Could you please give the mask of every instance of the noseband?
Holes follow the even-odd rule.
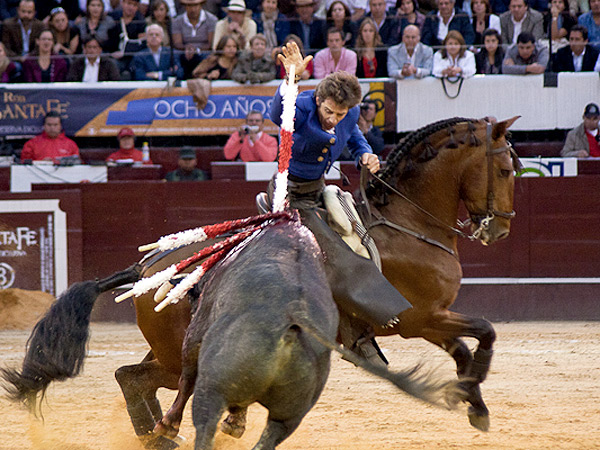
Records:
[[[491,222],[495,217],[501,217],[510,220],[516,216],[516,212],[513,210],[510,212],[499,211],[494,208],[495,195],[494,188],[493,163],[493,156],[508,151],[511,155],[515,153],[510,143],[505,146],[494,149],[491,148],[492,124],[488,123],[486,127],[486,147],[487,169],[487,210],[483,213],[474,213],[470,212],[470,217],[473,222],[478,224],[478,228],[473,232],[469,239],[473,240],[480,239],[483,232],[488,229]]]
[[[376,174],[371,175],[394,193],[408,202],[420,211],[431,218],[456,235],[474,241],[482,238],[483,232],[488,229],[492,220],[496,217],[501,217],[510,220],[516,216],[516,211],[506,212],[497,210],[493,207],[495,199],[493,169],[493,156],[508,151],[511,156],[516,155],[510,143],[502,147],[492,149],[492,124],[488,122],[486,130],[486,148],[487,170],[487,211],[480,213],[469,212],[471,222],[478,224],[477,229],[470,235],[459,229],[467,226],[469,222],[458,222],[459,228],[448,225],[414,202],[405,195],[385,181]],[[440,248],[456,257],[456,253],[451,249],[441,243],[412,230],[387,220],[380,212],[371,210],[366,194],[363,181],[367,175],[367,170],[363,165],[361,176],[360,191],[369,216],[373,216],[377,219],[369,224],[369,229],[378,225],[384,225],[413,236],[420,240]]]

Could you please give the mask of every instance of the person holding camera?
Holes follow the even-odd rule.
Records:
[[[377,126],[374,126],[374,121],[377,114],[377,105],[375,101],[367,99],[367,100],[360,104],[360,113],[357,124],[360,130],[367,140],[373,151],[377,155],[381,155],[384,149],[385,142],[382,132]]]
[[[278,145],[277,139],[263,132],[264,122],[264,118],[262,113],[253,109],[246,115],[246,123],[240,127],[238,131],[234,132],[230,137],[224,147],[224,155],[227,160],[239,160],[244,162],[265,161],[274,161],[277,155]]]

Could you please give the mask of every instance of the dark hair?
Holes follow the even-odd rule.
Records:
[[[488,15],[492,13],[491,5],[490,4],[490,0],[482,0],[483,2],[486,6],[486,15]],[[470,8],[473,13],[473,3],[471,2]]]
[[[414,7],[414,12],[417,13],[419,9],[419,5],[417,0],[412,0],[412,3]],[[400,10],[401,6],[402,0],[397,0],[395,6],[398,11]]]
[[[171,17],[169,13],[169,7],[166,1],[164,0],[153,0],[150,6],[150,15],[152,19],[155,19],[154,14],[154,12],[159,6],[164,5],[166,8],[167,13],[165,19],[165,20],[168,24],[171,20]]]
[[[482,40],[483,42],[485,41],[485,37],[490,36],[495,36],[498,41],[500,45],[501,43],[501,36],[499,32],[496,29],[492,28],[488,28],[483,32],[482,36]]]
[[[336,0],[331,3],[326,13],[326,20],[328,24],[329,24],[333,23],[332,14],[332,10],[334,5],[339,3],[343,6],[345,13],[345,19],[346,21],[350,21],[351,13],[349,8],[343,1],[339,0]]]
[[[321,102],[327,99],[331,99],[337,104],[349,109],[360,103],[362,97],[362,93],[360,85],[356,76],[344,71],[340,71],[329,75],[319,82],[315,91],[315,95]]]
[[[588,40],[588,28],[582,25],[578,24],[571,27],[568,34],[569,39],[573,31],[577,31],[581,33],[584,40]]]
[[[61,125],[62,127],[62,119],[60,113],[59,113],[56,111],[50,110],[52,111],[48,111],[44,118],[44,119],[43,123],[45,124],[47,119],[50,118],[59,118]]]
[[[102,44],[96,35],[90,35],[88,36],[82,40],[82,46],[84,47],[89,43],[93,41],[96,41],[101,48],[104,46]]]
[[[339,34],[343,42],[344,40],[344,36],[343,31],[340,30],[334,27],[331,27],[327,29],[327,37],[328,39],[329,35],[336,33]]]
[[[214,53],[218,54],[222,54],[224,48],[229,40],[233,40],[235,42],[238,52],[240,49],[240,45],[238,41],[231,35],[225,35],[220,38],[220,39],[215,47],[215,49]]]
[[[85,14],[86,18],[90,19],[89,11],[89,7],[90,3],[94,0],[87,0],[86,5],[86,9]],[[105,8],[104,2],[101,0],[99,0],[102,6],[102,9],[101,18],[104,18],[106,13]]]
[[[526,44],[531,42],[531,43],[535,44],[536,40],[532,33],[525,31],[519,34],[517,38],[517,44],[519,43]]]
[[[456,30],[450,30],[447,34],[442,43],[442,47],[441,52],[443,58],[447,58],[448,56],[446,44],[449,39],[454,39],[459,42],[460,48],[458,57],[461,58],[465,55],[466,45],[464,38],[460,32]]]

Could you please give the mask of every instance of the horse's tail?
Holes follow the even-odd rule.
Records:
[[[425,372],[420,364],[412,368],[403,371],[395,372],[390,371],[387,367],[375,365],[364,358],[346,349],[329,339],[312,325],[307,315],[302,311],[295,311],[289,314],[290,320],[313,337],[324,346],[341,354],[345,359],[372,374],[389,381],[405,393],[433,405],[452,409],[465,397],[464,391],[459,386],[458,381],[452,380],[444,381],[432,370]]]
[[[6,383],[5,387],[11,400],[23,402],[33,414],[37,412],[49,384],[53,381],[60,381],[77,376],[83,367],[89,333],[90,316],[94,303],[101,293],[139,279],[140,266],[136,264],[99,281],[88,281],[75,283],[60,295],[43,317],[35,325],[27,343],[26,354],[21,371],[1,368],[1,376]]]

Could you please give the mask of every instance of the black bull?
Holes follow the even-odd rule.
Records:
[[[453,385],[417,375],[414,369],[394,374],[383,368],[374,366],[350,352],[341,349],[333,343],[337,331],[338,314],[325,273],[322,254],[311,233],[297,223],[284,221],[268,228],[239,251],[235,258],[228,258],[205,275],[200,306],[186,337],[188,353],[183,360],[186,371],[182,377],[193,389],[196,368],[200,369],[195,400],[195,420],[200,440],[212,440],[215,419],[222,408],[242,409],[248,404],[259,401],[269,409],[272,422],[263,434],[264,442],[275,445],[289,435],[316,401],[328,375],[330,349],[341,351],[348,360],[390,381],[408,394],[432,403],[455,400],[461,395]],[[34,410],[38,392],[44,393],[50,382],[76,376],[82,369],[89,328],[89,314],[99,293],[133,281],[137,278],[136,270],[128,269],[96,282],[77,283],[64,292],[33,330],[21,372],[3,369],[3,378],[10,383],[13,399],[24,400]],[[136,432],[150,438],[146,433],[154,426],[134,417],[137,404],[131,403],[125,395]],[[153,442],[157,447],[172,448],[164,439]],[[196,365],[197,350],[201,352]],[[157,410],[156,421],[161,416]]]

